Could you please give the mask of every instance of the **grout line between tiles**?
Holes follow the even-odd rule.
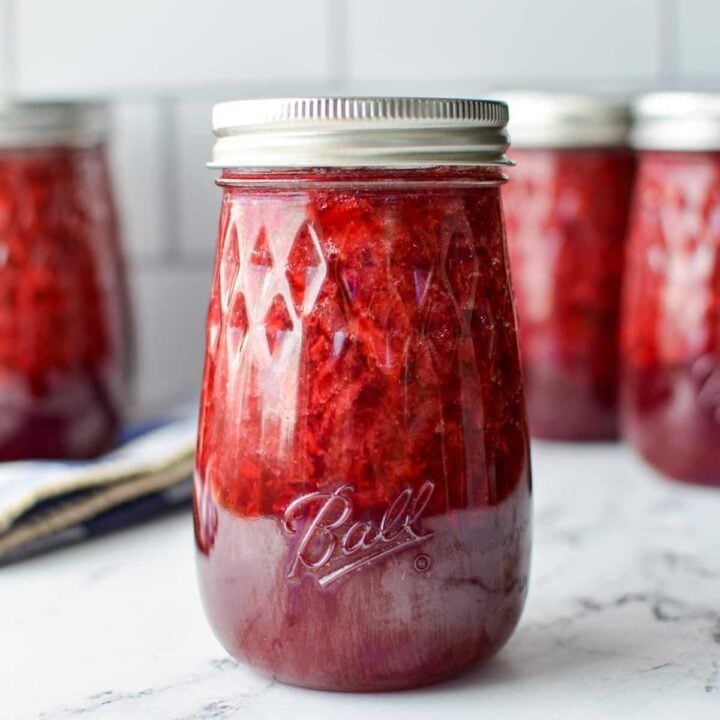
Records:
[[[326,0],[326,17],[328,36],[328,61],[329,71],[328,94],[341,94],[346,87],[348,76],[348,40],[349,42],[347,0]]]
[[[129,257],[128,260],[130,272],[150,272],[154,273],[160,271],[204,274],[210,277],[214,258],[211,254],[204,255],[199,253],[179,253],[171,257],[163,256]]]
[[[678,72],[678,60],[677,9],[675,0],[658,0],[657,8],[659,21],[658,53],[659,83],[662,88],[674,89],[677,84]]]
[[[17,48],[15,27],[16,23],[16,0],[0,0],[0,12],[3,16],[2,21],[2,32],[0,36],[0,70],[4,77],[1,87],[5,96],[15,97],[17,84],[17,61],[16,56]]]
[[[212,90],[194,85],[183,88],[156,88],[128,87],[109,89],[104,93],[74,93],[60,92],[50,95],[43,93],[24,93],[20,97],[26,100],[38,100],[63,98],[70,100],[94,99],[98,97],[110,98],[115,101],[155,101],[159,99],[170,106],[181,101],[216,101],[220,98],[238,98],[319,95],[336,92],[353,92],[355,87],[373,86],[381,92],[396,92],[399,87],[407,86],[409,82],[406,78],[395,78],[391,75],[363,80],[351,80],[346,74],[315,83],[279,83],[227,85],[213,85]],[[651,88],[657,81],[657,77],[652,75],[605,75],[565,76],[521,75],[503,76],[500,81],[496,75],[473,75],[427,80],[418,79],[409,83],[416,88],[427,87],[434,91],[441,83],[454,88],[461,86],[474,87],[485,90],[512,85],[534,87],[541,89],[576,89],[613,86],[620,82],[623,87],[636,87],[641,91]]]
[[[161,166],[164,170],[162,174],[160,191],[162,195],[161,205],[163,214],[163,233],[161,257],[167,264],[172,264],[180,258],[183,250],[180,246],[177,208],[180,200],[177,174],[179,170],[179,165],[176,154],[179,150],[177,140],[177,121],[176,102],[168,96],[164,96],[159,99],[161,142],[160,150]]]

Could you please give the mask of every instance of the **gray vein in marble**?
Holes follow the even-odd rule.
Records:
[[[159,522],[20,566],[1,577],[4,612],[0,614],[0,685],[3,691],[2,720],[131,720],[149,718],[160,720],[265,720],[289,715],[304,720],[330,717],[365,720],[369,717],[422,720],[487,718],[586,720],[719,720],[720,712],[720,493],[661,481],[619,446],[570,447],[534,445],[536,489],[535,545],[528,606],[516,634],[495,661],[449,684],[414,693],[360,696],[313,693],[274,684],[224,656],[212,639],[197,599],[196,579],[190,557],[192,526],[188,517]],[[105,608],[115,608],[121,626],[108,622]],[[113,661],[94,668],[110,652]]]
[[[86,702],[74,707],[65,707],[58,710],[42,713],[38,720],[61,720],[93,714],[114,706],[122,706],[123,717],[138,717],[143,713],[148,699],[161,700],[164,695],[170,696],[180,688],[194,686],[215,676],[234,670],[239,664],[230,658],[212,659],[209,663],[210,668],[207,672],[195,674],[166,685],[134,691],[105,691],[89,696]],[[201,706],[189,712],[174,716],[174,720],[223,720],[227,718],[236,717],[238,712],[260,697],[276,683],[268,679],[261,687],[250,690],[243,690],[239,696],[231,700],[223,699],[202,702]]]
[[[712,661],[712,670],[705,682],[705,689],[706,693],[712,693],[720,690],[720,669],[717,661]]]
[[[602,602],[581,597],[578,601],[583,612],[573,615],[570,619],[579,619],[586,613],[602,612],[612,608],[621,607],[630,603],[636,603],[647,605],[655,620],[659,622],[682,622],[703,620],[708,622],[712,625],[709,631],[714,642],[720,642],[720,611],[700,606],[694,608],[688,603],[671,596],[658,593],[651,593],[638,592],[634,593],[625,593],[608,601]]]
[[[656,564],[660,565],[662,569],[674,573],[682,573],[698,579],[720,579],[720,567],[716,570],[708,567],[700,562],[696,556],[678,553],[672,550],[664,550],[664,551],[649,553],[647,557],[648,564]]]

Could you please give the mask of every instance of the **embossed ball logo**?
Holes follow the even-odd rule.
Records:
[[[434,535],[432,531],[421,529],[420,520],[430,501],[435,487],[433,481],[426,481],[417,491],[407,487],[391,502],[379,523],[354,520],[355,508],[351,497],[352,485],[344,485],[331,492],[314,492],[299,497],[288,506],[283,517],[283,529],[290,536],[298,536],[298,541],[289,558],[287,577],[291,579],[304,574],[311,574],[321,587],[325,587],[352,572],[382,558],[421,544]],[[418,572],[426,572],[432,565],[429,556],[422,554],[414,557],[413,568]]]

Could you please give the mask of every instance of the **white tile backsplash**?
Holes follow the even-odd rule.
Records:
[[[303,0],[299,2],[268,0],[257,2],[233,0],[125,0],[118,2],[88,0],[16,0],[17,80],[19,92],[31,96],[74,95],[145,90],[163,92],[168,90],[203,89],[221,84],[322,80],[329,75],[327,10],[326,0]]]
[[[14,0],[0,0],[0,104],[11,97],[14,87],[14,68],[16,60],[16,45],[15,38],[16,30],[14,26]]]
[[[658,20],[656,3],[651,0],[604,0],[600,2],[579,2],[575,0],[503,0],[392,0],[349,1],[348,6],[348,60],[350,81],[387,82],[388,76],[423,88],[436,81],[458,85],[463,79],[480,78],[493,85],[518,79],[538,81],[619,78],[652,79],[658,68]]]
[[[692,85],[700,82],[705,86],[720,88],[720,3],[715,0],[678,0],[674,10],[677,26],[677,61],[680,78],[687,78]]]
[[[143,259],[156,258],[168,253],[166,185],[169,181],[164,163],[162,135],[163,130],[163,107],[159,101],[118,101],[111,106],[111,129],[110,157],[116,197],[122,223],[121,228],[126,249],[131,258]]]
[[[199,390],[204,340],[204,325],[221,191],[213,183],[216,172],[206,169],[212,143],[210,115],[213,102],[256,95],[333,94],[424,94],[478,96],[490,89],[511,85],[625,91],[644,90],[670,78],[675,84],[720,86],[720,43],[716,40],[720,8],[717,0],[401,0],[207,0],[126,0],[112,3],[99,0],[0,0],[0,99],[11,90],[29,98],[101,95],[112,99],[114,131],[111,159],[131,269],[138,329],[140,363],[139,402],[146,409],[195,396]]]
[[[8,8],[9,0],[0,0],[0,100],[8,93],[10,81],[11,45],[11,29],[9,25],[11,18]]]
[[[138,350],[138,382],[136,394],[136,406],[146,410],[158,409],[168,404],[196,400],[200,390],[204,351],[204,324],[210,288],[211,270],[209,262],[196,265],[175,267],[134,265],[130,279],[133,292]]]
[[[205,167],[211,158],[213,139],[211,123],[212,100],[178,102],[174,107],[176,142],[179,151],[176,158],[176,199],[178,224],[177,235],[180,251],[187,254],[211,257],[214,253],[221,195],[220,189],[214,182],[219,172]]]

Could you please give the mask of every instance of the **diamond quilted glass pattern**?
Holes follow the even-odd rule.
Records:
[[[218,346],[218,339],[220,334],[222,323],[222,312],[217,298],[213,297],[210,302],[207,315],[206,349],[209,356],[214,357]]]
[[[445,267],[446,276],[452,291],[460,315],[465,316],[473,309],[479,278],[479,261],[475,248],[475,241],[464,213],[457,213],[448,219],[443,228],[444,243],[447,248],[447,255]]]
[[[265,227],[261,227],[256,237],[249,255],[248,261],[243,269],[243,281],[247,304],[251,313],[255,317],[261,317],[263,300],[268,286],[272,281],[274,264],[267,232]]]
[[[228,307],[238,274],[240,265],[237,227],[233,222],[229,227],[226,235],[223,250],[223,255],[219,270],[219,277],[222,303],[224,308]]]
[[[293,329],[293,322],[288,310],[287,304],[283,296],[279,294],[274,297],[267,314],[265,318],[265,331],[268,345],[271,355],[276,356],[280,354],[287,336]]]
[[[233,295],[228,313],[227,326],[226,330],[228,346],[228,354],[231,360],[236,359],[243,345],[248,329],[248,319],[244,294],[237,291]]]
[[[251,264],[255,266],[270,268],[274,266],[272,255],[270,251],[268,236],[266,229],[263,227],[259,232],[252,251],[250,259]]]
[[[428,341],[428,346],[436,366],[442,373],[449,373],[455,360],[460,334],[460,329],[452,298],[447,290],[439,287],[437,283],[433,283],[428,290],[423,312],[422,329],[424,334]]]
[[[312,310],[324,278],[325,261],[322,255],[316,231],[309,222],[304,222],[297,233],[288,257],[286,275],[298,314],[308,313]]]

